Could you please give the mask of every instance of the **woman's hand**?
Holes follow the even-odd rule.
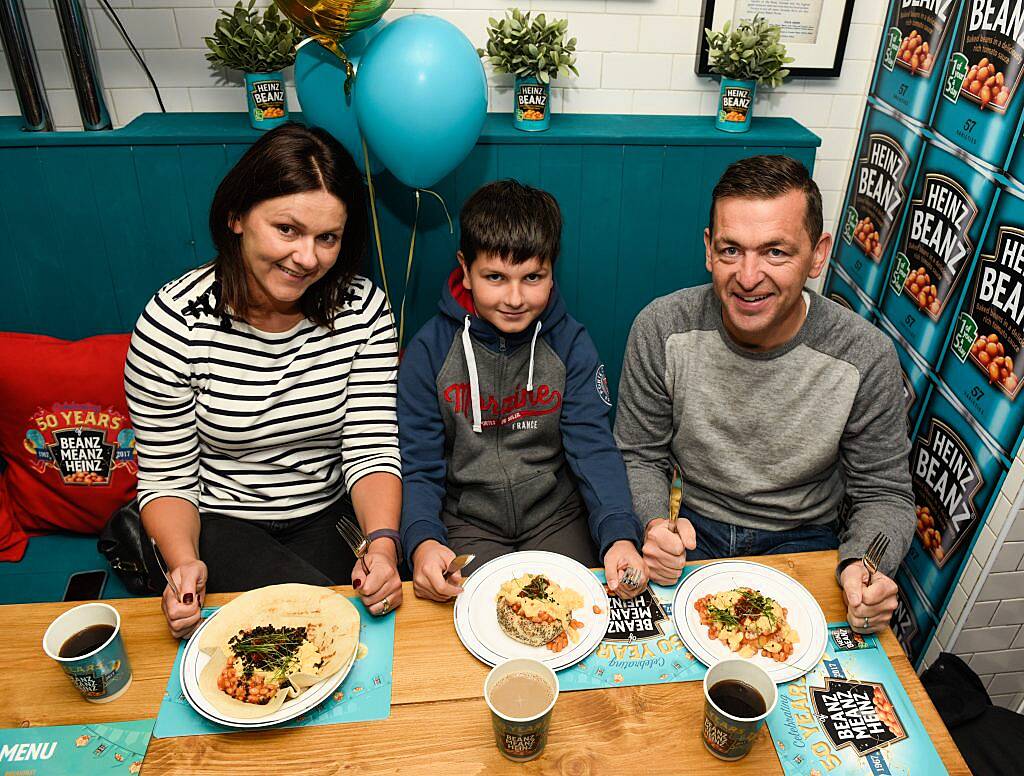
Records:
[[[456,555],[452,549],[434,540],[426,540],[418,545],[413,554],[413,580],[415,594],[419,597],[442,602],[447,601],[463,592],[461,574],[457,571],[446,580],[443,575],[451,561]]]
[[[397,557],[394,543],[388,538],[373,541],[364,557],[369,573],[364,570],[362,562],[357,560],[352,573],[352,586],[359,592],[362,602],[373,615],[383,615],[397,608],[402,603],[402,585],[397,566]]]
[[[169,574],[181,594],[180,603],[169,585],[165,587],[161,600],[162,608],[172,634],[176,638],[185,638],[193,632],[200,621],[202,603],[205,597],[205,588],[208,576],[206,564],[197,558],[183,563],[170,570]]]
[[[634,597],[646,588],[649,578],[649,572],[647,563],[637,550],[631,541],[620,540],[613,543],[606,552],[604,558],[606,580],[609,592],[625,600]],[[634,588],[620,583],[622,575],[629,568],[633,568],[639,571],[641,575]]]

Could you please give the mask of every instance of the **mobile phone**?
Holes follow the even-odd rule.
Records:
[[[107,570],[91,570],[72,574],[69,578],[64,595],[63,601],[78,601],[99,599],[102,594],[107,577]]]

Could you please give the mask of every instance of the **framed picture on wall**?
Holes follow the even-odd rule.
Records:
[[[794,61],[787,66],[792,77],[839,77],[845,50],[854,0],[703,0],[696,69],[698,75],[713,75],[708,64],[708,48],[704,29],[720,30],[727,20],[734,25],[744,19],[751,19],[757,14],[782,27],[781,41]]]

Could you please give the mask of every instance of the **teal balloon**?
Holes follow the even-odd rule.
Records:
[[[416,13],[393,21],[373,39],[363,54],[355,85],[353,102],[359,126],[371,150],[398,180],[413,188],[427,188],[445,177],[468,155],[476,143],[486,118],[487,84],[483,67],[475,48],[458,28],[441,18]]]
[[[346,71],[339,57],[316,42],[311,42],[302,46],[297,53],[295,65],[296,89],[305,121],[308,125],[322,128],[329,132],[350,152],[360,170],[365,174],[361,134],[355,115],[352,96],[345,94]],[[363,52],[369,43],[389,23],[382,19],[375,24],[353,35],[341,44],[358,74]],[[373,175],[383,171],[383,164],[370,152],[370,167]]]

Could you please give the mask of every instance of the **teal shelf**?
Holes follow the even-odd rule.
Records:
[[[492,113],[487,116],[479,144],[556,145],[655,145],[720,147],[737,145],[817,147],[821,142],[819,137],[792,119],[781,117],[755,117],[750,132],[739,135],[717,131],[712,116],[647,116],[592,114],[567,114],[554,116],[550,130],[540,133],[526,133],[513,128],[510,113]],[[24,132],[20,117],[0,117],[0,147],[40,146],[155,145],[220,142],[227,143],[253,143],[262,133],[249,127],[246,113],[152,113],[141,115],[121,129],[98,132]],[[301,122],[302,113],[293,114],[293,118]]]

